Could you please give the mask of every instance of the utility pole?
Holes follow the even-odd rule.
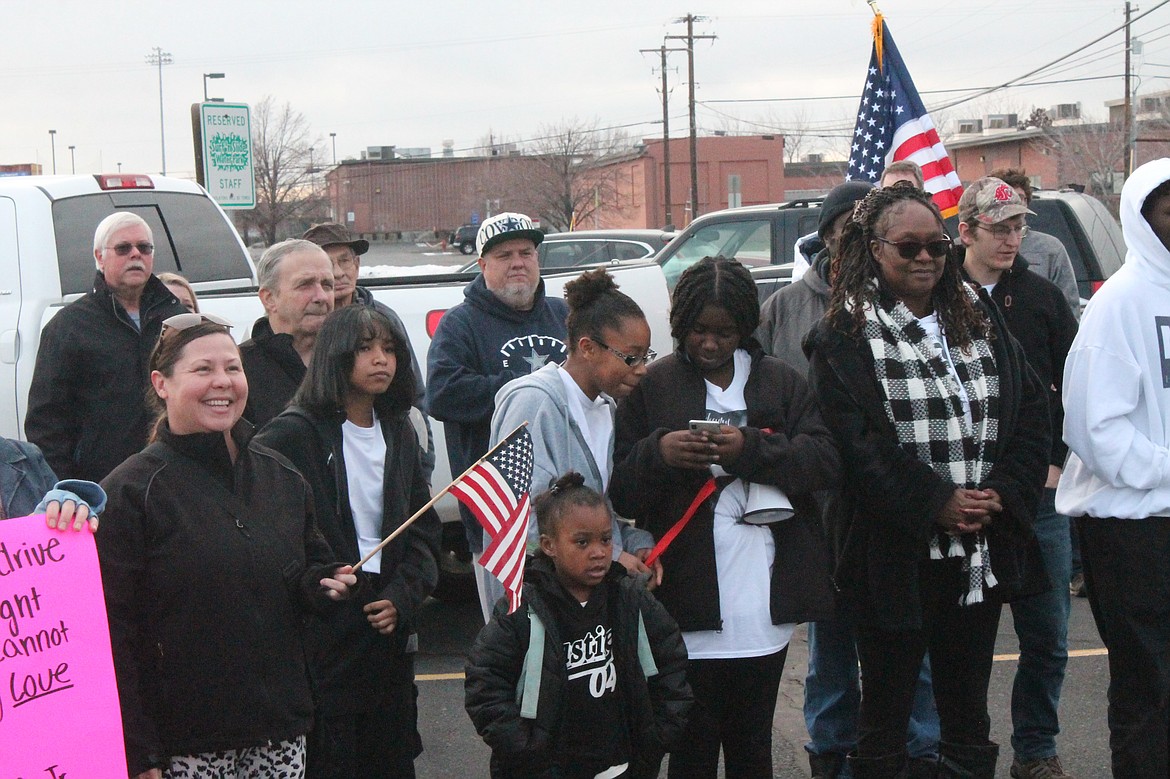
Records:
[[[1131,86],[1131,50],[1132,46],[1131,33],[1131,3],[1127,1],[1125,5],[1125,61],[1124,84],[1125,93],[1124,100],[1124,166],[1125,178],[1128,179],[1133,169],[1134,148],[1133,113]]]
[[[147,65],[156,66],[158,71],[160,114],[160,138],[162,163],[161,170],[162,175],[166,176],[165,139],[165,120],[164,115],[162,67],[173,63],[173,58],[170,52],[165,52],[158,46],[152,48],[151,53],[146,56]]]
[[[708,17],[702,17],[689,13],[684,17],[676,20],[676,23],[687,23],[687,35],[665,36],[666,40],[685,40],[687,44],[686,49],[688,58],[689,106],[690,138],[689,136],[691,189],[690,196],[690,218],[688,222],[693,220],[698,214],[697,135],[694,65],[694,40],[699,39],[707,39],[714,40],[716,36],[712,35],[695,35],[693,30],[694,22],[699,21],[706,21]]]
[[[673,225],[671,194],[669,107],[667,65],[667,52],[684,52],[687,49],[673,48],[667,48],[664,43],[659,49],[640,49],[642,53],[660,53],[662,109],[663,113],[663,179],[664,227]]]
[[[55,176],[57,172],[55,153],[55,136],[57,131],[54,129],[50,129],[49,132],[51,142],[52,158],[52,171]]]

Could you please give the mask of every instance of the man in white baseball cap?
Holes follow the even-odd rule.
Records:
[[[465,301],[444,313],[428,350],[426,391],[427,413],[443,422],[451,475],[461,474],[488,450],[495,394],[506,382],[534,371],[550,361],[561,364],[567,356],[566,305],[562,299],[545,297],[544,281],[540,278],[537,248],[544,236],[527,215],[503,212],[484,221],[475,239],[482,273],[464,289]],[[460,510],[473,560],[478,558],[483,546],[483,532],[474,517],[460,504]],[[481,569],[477,568],[481,599],[486,597]],[[494,603],[484,603],[486,616]]]

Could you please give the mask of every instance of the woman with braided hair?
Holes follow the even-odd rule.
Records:
[[[670,779],[715,779],[721,747],[728,779],[772,777],[771,742],[773,716],[788,644],[795,623],[828,617],[832,611],[830,562],[813,493],[837,484],[840,460],[803,377],[786,363],[765,354],[752,335],[760,320],[755,282],[743,264],[718,256],[702,260],[683,272],[673,294],[670,323],[677,350],[648,366],[645,377],[617,409],[614,471],[608,488],[615,508],[660,539],[674,535],[662,555],[665,573],[655,595],[680,626],[690,659],[688,677],[697,701],[680,746],[670,753]],[[691,430],[692,419],[713,428],[710,433]],[[786,496],[790,504],[785,511],[778,500]],[[755,514],[756,505],[774,510]]]
[[[841,453],[844,475],[840,499],[829,513],[837,552],[836,582],[856,622],[862,686],[857,752],[848,759],[855,778],[906,776],[905,736],[917,674],[925,651],[929,648],[941,728],[939,776],[993,777],[999,747],[990,742],[987,690],[1000,611],[1005,600],[1043,590],[1046,582],[1030,524],[1046,477],[1048,422],[1044,393],[990,297],[964,283],[941,217],[929,195],[905,184],[873,191],[860,201],[844,231],[828,313],[806,340],[812,390]]]

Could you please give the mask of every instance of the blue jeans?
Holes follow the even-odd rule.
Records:
[[[859,670],[853,622],[849,617],[843,615],[839,619],[809,623],[809,670],[806,681],[803,709],[810,740],[805,746],[806,751],[815,755],[834,753],[847,754],[855,749],[857,738],[857,721],[860,704]],[[907,748],[911,757],[935,756],[939,737],[939,721],[933,697],[929,658],[923,660],[914,697],[912,714],[907,735]],[[852,776],[847,765],[839,776],[843,779]]]
[[[1013,729],[1011,740],[1014,751],[1021,760],[1033,760],[1056,755],[1056,736],[1059,731],[1058,704],[1067,664],[1067,638],[1070,603],[1069,582],[1071,563],[1069,521],[1067,517],[1057,514],[1054,507],[1055,489],[1046,489],[1033,527],[1039,543],[1046,572],[1052,586],[1048,592],[1013,602],[1010,606],[1020,647],[1020,656],[1013,687],[1011,705]]]

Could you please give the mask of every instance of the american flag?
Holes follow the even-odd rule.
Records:
[[[529,507],[529,493],[533,464],[533,444],[526,426],[521,426],[452,485],[450,490],[475,516],[490,538],[479,561],[482,566],[500,580],[509,594],[509,614],[519,607],[524,574]]]
[[[857,118],[846,180],[860,180],[877,184],[887,164],[908,158],[922,168],[926,188],[945,218],[955,214],[963,189],[929,115],[921,100],[881,15],[874,19],[874,46]]]

